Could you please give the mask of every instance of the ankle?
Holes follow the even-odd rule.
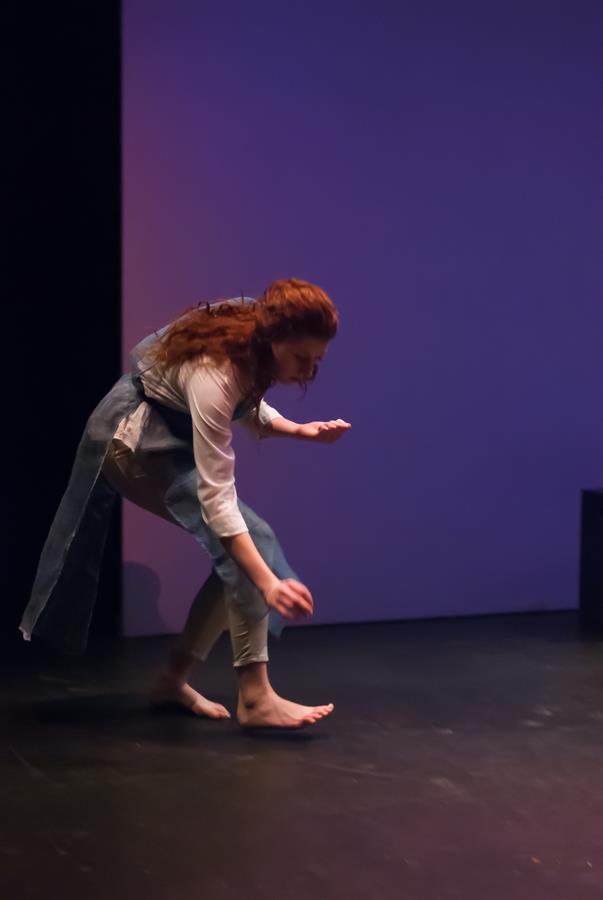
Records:
[[[270,686],[250,685],[243,686],[239,685],[238,697],[240,702],[247,707],[252,707],[257,705],[270,696],[274,694],[273,690]]]
[[[187,683],[189,676],[198,660],[188,652],[178,650],[174,650],[170,653],[167,665],[164,669],[160,676],[161,681],[173,686],[181,686]]]
[[[239,682],[239,696],[244,703],[253,703],[266,696],[273,693],[272,687],[268,678],[266,663],[251,663],[247,665],[237,668],[237,674]]]

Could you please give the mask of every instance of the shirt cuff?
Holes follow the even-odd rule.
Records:
[[[243,533],[248,533],[249,530],[243,518],[240,514],[224,514],[212,517],[207,517],[202,507],[202,519],[218,538],[231,537]]]
[[[264,401],[261,401],[258,413],[258,417],[261,425],[266,425],[276,418],[283,418],[282,414],[277,410],[269,405]]]

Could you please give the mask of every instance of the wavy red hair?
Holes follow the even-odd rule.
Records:
[[[204,356],[219,364],[229,359],[242,371],[251,387],[244,392],[243,400],[256,408],[266,390],[275,383],[275,362],[270,344],[307,337],[328,341],[336,336],[338,324],[338,314],[330,298],[320,287],[304,280],[291,278],[273,281],[255,302],[220,301],[213,304],[199,305],[188,310],[173,322],[151,350],[154,362],[165,370]]]

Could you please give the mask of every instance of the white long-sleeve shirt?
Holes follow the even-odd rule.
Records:
[[[198,478],[197,488],[203,519],[218,537],[226,537],[249,531],[238,508],[235,481],[235,455],[232,446],[232,422],[236,407],[242,401],[242,391],[236,377],[234,365],[229,361],[221,364],[202,358],[160,374],[156,366],[141,372],[145,395],[151,399],[181,412],[191,413],[193,449]],[[135,451],[142,430],[150,412],[150,406],[144,402],[119,424],[115,437]],[[259,409],[259,423],[264,426],[281,414],[262,400]],[[256,429],[254,411],[236,420],[249,428]]]

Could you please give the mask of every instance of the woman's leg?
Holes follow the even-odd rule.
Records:
[[[268,675],[268,614],[254,621],[247,611],[257,605],[257,598],[247,597],[247,604],[241,605],[242,594],[256,590],[242,575],[236,588],[226,587],[226,602],[233,655],[233,663],[238,676],[239,688],[237,711],[237,719],[243,727],[281,727],[294,728],[312,724],[332,712],[333,704],[311,707],[298,704],[280,697],[271,686]]]
[[[182,632],[178,635],[169,655],[166,667],[159,677],[152,696],[155,704],[177,703],[190,709],[193,713],[214,718],[230,718],[230,714],[224,706],[209,700],[191,687],[188,680],[194,668],[201,662],[205,662],[211,650],[220,636],[228,627],[228,621],[224,599],[224,585],[220,578],[213,571],[195,597]]]
[[[190,709],[194,713],[215,718],[223,718],[231,716],[224,706],[209,700],[192,688],[187,681],[193,669],[200,661],[204,661],[220,635],[229,626],[224,600],[224,584],[213,571],[195,597],[182,633],[177,639],[171,651],[165,668],[157,680],[152,696],[155,703],[176,703]],[[169,473],[160,457],[135,459],[133,453],[115,442],[110,448],[103,467],[103,475],[117,492],[138,506],[180,527],[178,522],[172,517],[165,505],[164,496],[169,483]]]
[[[316,721],[332,711],[332,704],[316,707],[303,706],[279,697],[270,685],[267,670],[268,615],[258,617],[257,613],[264,603],[257,591],[237,569],[234,577],[235,587],[228,587],[213,571],[196,596],[182,633],[176,640],[165,669],[160,675],[153,694],[157,702],[174,702],[198,714],[216,718],[228,717],[229,713],[222,705],[212,702],[194,690],[188,683],[189,676],[199,661],[204,661],[223,630],[228,627],[230,631],[235,668],[239,677],[239,695],[237,716],[241,724],[248,726],[297,727]],[[132,453],[116,444],[111,446],[103,468],[103,475],[122,496],[141,507],[180,527],[166,508],[164,497],[170,483],[169,471],[159,455],[135,459]],[[250,532],[261,552],[274,543],[274,534],[264,521],[254,514],[249,519]],[[236,603],[237,598],[241,598],[244,604]]]

